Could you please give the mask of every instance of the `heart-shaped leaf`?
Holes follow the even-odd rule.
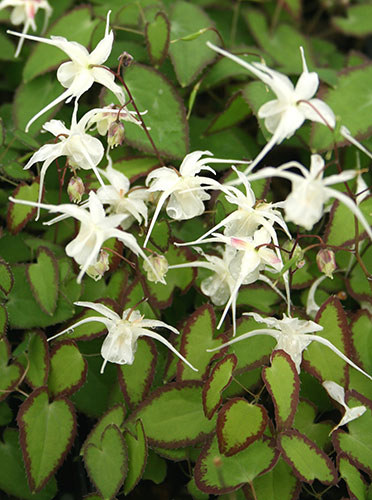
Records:
[[[71,340],[65,340],[60,342],[54,347],[50,357],[50,369],[48,381],[48,386],[49,392],[53,397],[70,395],[77,391],[83,384],[85,380],[87,371],[87,363],[81,354],[75,343]]]
[[[11,392],[14,387],[16,387],[22,375],[23,369],[18,363],[14,363],[8,364],[10,356],[10,347],[8,341],[3,337],[0,341],[0,401],[7,398],[9,392]]]
[[[12,234],[18,233],[36,213],[36,207],[32,207],[11,202],[9,204],[7,215],[7,227]],[[38,198],[39,188],[39,179],[37,179],[30,185],[22,183],[16,188],[12,194],[13,198],[23,200],[36,202]]]
[[[151,63],[156,66],[160,66],[166,57],[168,52],[170,33],[170,24],[168,19],[164,12],[158,12],[152,22],[146,24],[145,29],[145,36],[147,49]]]
[[[83,445],[81,452],[82,455],[89,444],[93,444],[99,447],[103,433],[108,426],[112,424],[120,428],[124,422],[125,414],[125,409],[123,405],[116,405],[104,414],[100,419],[88,436]]]
[[[73,405],[66,399],[60,399],[49,403],[47,389],[43,387],[34,391],[21,406],[18,413],[17,420],[20,431],[20,441],[29,484],[31,491],[36,492],[42,489],[47,482],[60,466],[71,447],[76,433],[76,420]]]
[[[27,371],[26,374],[26,382],[34,389],[46,385],[49,371],[49,354],[48,347],[45,335],[40,331],[27,332],[27,350],[25,354],[18,359]]]
[[[56,309],[59,287],[59,274],[57,261],[52,251],[45,247],[40,247],[37,256],[37,263],[29,265],[26,269],[26,275],[34,297],[44,312],[49,315],[52,316]]]
[[[362,475],[355,464],[345,455],[341,455],[339,459],[339,468],[341,477],[345,480],[347,487],[349,492],[350,498],[361,499],[366,499],[367,490],[367,486],[364,480]]]
[[[124,492],[126,496],[137,484],[141,478],[145,469],[146,465],[148,452],[147,447],[147,442],[142,422],[139,419],[136,423],[136,434],[134,435],[127,431],[125,431],[124,436],[127,446],[128,454],[128,471],[124,485]]]
[[[295,477],[289,465],[280,457],[278,461],[273,469],[263,475],[253,480],[253,486],[257,500],[297,500],[300,491],[301,485],[300,481]]]

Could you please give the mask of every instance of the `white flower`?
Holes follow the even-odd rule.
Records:
[[[71,42],[60,36],[53,36],[49,39],[45,38],[22,34],[8,30],[7,33],[17,36],[44,43],[57,47],[64,52],[70,57],[71,61],[63,63],[58,69],[57,74],[57,78],[61,85],[67,89],[58,97],[40,111],[30,120],[26,126],[26,133],[34,121],[57,104],[65,100],[68,102],[73,98],[79,99],[81,95],[91,88],[94,82],[99,83],[113,92],[119,100],[120,104],[124,105],[124,91],[114,81],[116,76],[103,67],[97,67],[104,63],[108,58],[111,52],[114,38],[113,31],[109,31],[109,22],[110,10],[107,17],[105,36],[91,53],[83,46],[77,42]]]
[[[11,197],[8,199],[12,202],[46,209],[53,213],[61,213],[61,215],[44,224],[49,225],[58,222],[67,216],[71,216],[80,221],[81,225],[77,236],[67,245],[65,250],[67,255],[75,260],[79,265],[81,269],[77,279],[79,284],[83,276],[87,271],[90,266],[96,265],[99,260],[99,254],[102,246],[106,240],[113,237],[119,240],[134,253],[147,260],[146,256],[138,244],[134,236],[117,228],[126,215],[120,214],[106,216],[103,206],[95,193],[90,190],[87,208],[71,204],[51,205],[23,200],[19,200]],[[160,279],[161,282],[164,283],[164,279]]]
[[[366,219],[358,207],[349,196],[340,191],[328,187],[334,184],[345,182],[357,176],[358,172],[354,170],[347,170],[339,174],[323,178],[324,168],[324,160],[318,155],[312,155],[311,159],[310,172],[300,163],[294,161],[275,168],[270,167],[264,168],[255,174],[248,175],[248,180],[255,180],[260,178],[279,177],[285,178],[291,181],[292,185],[292,190],[284,203],[284,207],[286,219],[295,223],[303,227],[308,230],[312,229],[313,225],[320,220],[324,212],[324,205],[327,200],[331,198],[336,198],[350,209],[364,227],[370,238],[372,239],[372,231]],[[296,167],[303,175],[288,170]]]
[[[202,170],[207,170],[215,174],[214,170],[206,164],[209,163],[247,163],[243,161],[228,160],[213,158],[205,158],[201,159],[201,155],[213,155],[208,151],[196,151],[187,155],[182,162],[179,171],[173,168],[163,167],[156,169],[149,174],[146,180],[150,192],[162,192],[159,198],[144,244],[146,246],[160,211],[168,197],[169,199],[166,210],[168,216],[176,220],[184,220],[193,218],[200,215],[204,212],[205,208],[203,201],[209,200],[210,196],[205,190],[205,188],[219,189],[221,185],[216,181],[207,177],[196,175]]]
[[[98,133],[103,136],[107,134],[109,130],[113,123],[121,120],[128,121],[142,127],[142,122],[138,119],[136,111],[128,111],[125,107],[120,109],[116,108],[113,103],[109,105],[104,107],[91,118],[89,122],[88,127],[92,126],[96,126]],[[147,113],[147,111],[144,112],[141,112],[141,116],[142,115]]]
[[[339,424],[334,427],[330,433],[332,433],[341,426],[346,424],[351,421],[356,419],[363,415],[367,409],[364,405],[359,406],[351,408],[346,404],[345,399],[345,392],[343,387],[333,381],[324,381],[322,385],[324,386],[330,396],[345,408],[345,413]]]
[[[364,375],[368,378],[372,380],[371,376],[365,372],[347,357],[328,340],[318,335],[310,334],[312,332],[317,332],[323,330],[322,326],[312,321],[289,317],[283,314],[283,319],[279,320],[273,317],[263,318],[260,314],[253,313],[242,313],[253,317],[256,322],[265,323],[269,328],[258,329],[246,333],[214,349],[208,349],[208,353],[214,351],[248,338],[260,335],[268,335],[274,337],[277,342],[274,350],[283,350],[290,356],[294,363],[299,374],[302,360],[302,352],[314,341],[318,342],[326,346],[344,361]]]
[[[122,312],[122,318],[116,313],[102,304],[89,302],[75,302],[76,306],[86,307],[99,313],[101,316],[88,317],[80,321],[47,340],[49,341],[79,326],[89,322],[99,322],[104,324],[108,330],[108,334],[103,343],[101,350],[101,354],[104,360],[101,370],[102,374],[107,363],[108,362],[116,363],[121,365],[126,364],[130,365],[133,364],[137,346],[137,339],[142,336],[150,337],[161,342],[175,354],[194,371],[199,371],[185,359],[173,346],[173,345],[160,335],[149,329],[161,327],[165,328],[178,335],[179,331],[173,327],[159,320],[145,319],[138,310],[128,309]]]
[[[39,9],[44,9],[45,11],[44,30],[52,13],[52,9],[47,0],[2,0],[0,3],[0,10],[7,7],[14,7],[10,17],[10,20],[13,25],[18,25],[23,24],[23,30],[16,50],[15,57],[18,57],[22,48],[25,37],[30,27],[31,27],[34,32],[37,29],[35,21],[35,17]]]
[[[148,199],[148,190],[144,188],[135,188],[129,193],[130,183],[128,178],[122,173],[116,170],[110,165],[104,170],[99,169],[99,172],[109,180],[110,184],[100,187],[97,191],[97,195],[101,202],[109,205],[109,212],[124,215],[121,225],[122,229],[128,229],[135,219],[140,225],[143,221],[146,226],[147,222],[148,211],[145,203]]]
[[[61,120],[52,120],[47,122],[42,126],[43,130],[49,132],[59,139],[58,143],[44,145],[37,151],[32,156],[23,169],[28,169],[37,162],[44,162],[40,172],[40,186],[39,190],[38,203],[40,203],[42,197],[45,174],[51,163],[60,156],[67,156],[70,166],[74,168],[92,169],[102,184],[103,182],[99,174],[97,167],[104,154],[104,149],[99,139],[93,137],[85,132],[87,124],[90,118],[97,110],[92,110],[87,113],[77,122],[77,103],[75,103],[70,129],[69,130]],[[39,209],[38,211],[36,221],[39,216]]]
[[[262,105],[258,111],[258,118],[264,118],[267,130],[273,135],[267,144],[247,169],[245,173],[250,172],[276,144],[280,144],[284,139],[292,137],[296,131],[306,119],[321,123],[333,129],[336,124],[335,116],[331,108],[323,101],[314,97],[318,89],[319,83],[319,78],[316,72],[309,72],[302,47],[300,49],[303,67],[303,71],[298,80],[296,86],[292,84],[291,80],[285,75],[269,68],[263,64],[254,62],[249,63],[207,41],[208,46],[215,51],[231,59],[247,69],[265,83],[275,94],[277,98]],[[347,128],[342,126],[340,130],[341,135],[372,158],[371,153],[352,137]],[[238,183],[236,180],[231,182]]]

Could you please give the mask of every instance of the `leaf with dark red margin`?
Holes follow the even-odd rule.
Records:
[[[6,335],[7,326],[8,322],[8,315],[7,310],[4,304],[0,304],[0,338]]]
[[[268,420],[267,412],[263,406],[251,404],[243,398],[233,398],[224,405],[218,414],[216,431],[220,452],[229,457],[245,449],[262,436],[267,424]]]
[[[127,444],[128,456],[128,472],[124,484],[124,494],[126,495],[135,488],[142,476],[146,466],[148,454],[146,435],[141,420],[136,421],[136,434],[132,435],[128,430],[124,431],[124,438]]]
[[[354,360],[358,366],[368,373],[372,375],[372,316],[366,309],[360,309],[353,317],[350,325],[353,345]],[[368,398],[372,399],[372,381],[361,373],[355,370],[349,370],[349,389],[354,389]]]
[[[7,227],[12,234],[16,234],[23,229],[29,220],[36,214],[37,208],[35,207],[27,206],[11,202],[9,202],[7,217]],[[23,183],[19,184],[12,194],[13,198],[18,199],[36,202],[38,198],[39,188],[39,177],[30,185]]]
[[[351,336],[346,315],[339,300],[336,297],[332,296],[322,305],[315,318],[315,322],[320,324],[324,329],[316,333],[316,335],[326,338],[337,348],[350,358],[351,354]],[[327,347],[315,341],[314,340],[304,352],[302,366],[304,368],[313,375],[322,380],[332,380],[343,386],[346,386],[346,363]]]
[[[52,316],[56,309],[59,289],[59,274],[57,261],[55,256],[51,250],[46,247],[41,246],[38,251],[37,258],[37,263],[30,264],[26,268],[26,276],[31,288],[33,296],[40,307],[46,314]]]
[[[146,435],[150,446],[157,446],[167,449],[183,447],[195,444],[205,439],[213,430],[215,426],[215,420],[209,420],[205,417],[202,406],[202,383],[196,382],[184,382],[182,383],[171,383],[157,389],[138,407],[127,422],[128,429],[133,433],[135,423],[138,419],[142,420]]]
[[[13,286],[14,280],[10,265],[4,260],[0,258],[0,289],[5,295],[9,294]]]
[[[145,37],[148,54],[152,65],[159,66],[162,64],[168,53],[170,36],[170,24],[168,19],[164,12],[158,12],[152,22],[146,24],[145,29]]]
[[[268,440],[258,440],[253,443],[247,448],[231,457],[221,456],[218,448],[218,444],[216,436],[208,441],[204,447],[197,460],[194,471],[195,481],[198,488],[202,491],[209,494],[224,494],[237,490],[244,484],[252,481],[255,477],[268,471],[275,465],[279,455],[271,445]]]
[[[117,368],[120,387],[127,405],[131,408],[136,407],[147,395],[154,379],[157,357],[157,352],[155,342],[149,338],[142,337],[138,339],[136,355],[132,365],[118,365]]]
[[[279,459],[274,468],[273,468],[262,476],[260,476],[253,480],[253,484],[256,500],[297,500],[301,490],[301,482],[294,476],[291,468],[281,457]],[[248,492],[247,500],[253,500],[253,496],[251,496],[250,488],[247,488]]]
[[[337,480],[337,472],[333,463],[329,457],[313,442],[308,437],[296,430],[286,430],[281,433],[278,439],[278,445],[286,461],[292,468],[295,475],[301,480],[311,484],[316,479],[326,484],[336,484]]]
[[[99,446],[103,432],[111,424],[115,425],[119,428],[121,428],[125,418],[126,411],[124,405],[118,404],[113,407],[104,414],[97,423],[88,436],[85,441],[81,449],[81,456],[85,451],[86,447],[90,444],[94,444],[95,446]]]
[[[127,446],[121,431],[116,425],[110,424],[103,432],[99,445],[92,444],[88,444],[84,451],[84,463],[91,480],[103,498],[109,500],[113,499],[123,483],[128,469],[128,463]]]
[[[9,343],[6,338],[1,338],[0,341],[0,401],[6,399],[9,393],[16,387],[20,380],[23,372],[23,367],[19,363],[15,362],[8,364],[9,359],[11,354]]]
[[[71,340],[65,340],[56,344],[51,353],[50,358],[50,368],[48,382],[48,386],[49,394],[53,397],[57,397],[70,395],[77,391],[85,382],[87,370],[87,363],[81,354],[75,343]]]
[[[276,429],[281,430],[291,427],[294,419],[299,399],[300,381],[296,368],[292,360],[288,354],[281,350],[272,352],[271,361],[271,366],[263,368],[262,376],[267,389],[271,396],[275,407],[275,411]]]
[[[19,357],[20,362],[26,370],[26,374],[25,379],[28,385],[34,389],[46,385],[49,372],[49,351],[46,338],[43,332],[39,330],[34,330],[36,331],[27,332],[26,336],[28,342],[26,354]]]
[[[203,386],[202,399],[204,412],[207,418],[211,419],[221,404],[222,402],[222,391],[227,388],[231,382],[232,378],[232,374],[237,364],[237,358],[233,353],[222,358],[214,367],[210,375]]]
[[[43,387],[34,391],[21,406],[18,413],[17,421],[20,432],[20,441],[30,489],[36,492],[41,490],[50,478],[58,469],[64,460],[72,445],[76,434],[76,419],[73,406],[70,401],[64,398],[57,399],[49,404],[47,388]]]
[[[205,304],[197,309],[188,319],[182,331],[181,338],[180,352],[198,371],[197,373],[180,360],[177,364],[177,381],[196,380],[201,380],[206,378],[210,361],[216,356],[216,352],[207,352],[207,349],[211,349],[222,345],[227,339],[221,336],[214,338],[216,320],[213,307],[209,304]]]
[[[333,426],[330,421],[323,421],[315,423],[316,418],[318,411],[316,405],[309,401],[300,399],[293,424],[293,427],[305,435],[314,442],[320,448],[326,451],[330,446],[330,433]]]
[[[367,498],[367,484],[357,466],[347,455],[341,454],[338,458],[338,464],[340,475],[346,483],[347,488],[351,499],[360,500]]]
[[[372,424],[372,401],[355,391],[346,392],[346,402],[351,407],[364,405],[368,410],[360,417],[348,423],[348,433],[341,429],[336,430],[333,434],[333,443],[336,450],[339,454],[343,453],[356,463],[359,468],[372,475],[372,449],[371,442],[369,438],[371,434]]]

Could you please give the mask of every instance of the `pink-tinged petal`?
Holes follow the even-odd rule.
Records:
[[[110,90],[114,93],[118,99],[121,105],[125,105],[125,97],[123,89],[118,85],[114,82],[115,78],[114,74],[111,73],[108,69],[93,67],[90,71],[95,81],[99,83]]]
[[[90,53],[89,58],[89,64],[103,64],[108,58],[111,52],[114,39],[113,31],[112,31],[107,35],[99,42],[94,50]]]
[[[79,301],[74,303],[74,305],[81,307],[85,307],[93,310],[104,316],[110,320],[113,321],[117,321],[121,319],[119,315],[109,308],[102,304],[85,301]]]
[[[319,85],[319,78],[317,73],[313,72],[303,72],[300,76],[297,82],[295,89],[296,100],[310,100],[314,96],[318,89]]]
[[[323,101],[319,99],[314,98],[306,102],[302,102],[298,104],[298,108],[304,115],[306,119],[317,122],[321,123],[334,129],[336,123],[335,116],[331,108]]]

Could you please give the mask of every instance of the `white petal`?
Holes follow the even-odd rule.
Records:
[[[313,72],[303,72],[300,76],[298,80],[295,88],[295,92],[297,100],[308,100],[312,98],[318,90],[319,82],[319,78],[317,73]]]
[[[104,63],[110,55],[112,48],[114,37],[112,29],[109,34],[102,39],[97,45],[95,49],[91,52],[89,56],[89,60],[90,64],[95,64],[99,65]]]
[[[107,318],[112,321],[117,321],[121,319],[119,315],[109,308],[104,305],[100,303],[96,303],[85,301],[77,301],[79,302],[74,302],[74,305],[81,307],[85,307],[94,310]]]
[[[315,98],[305,102],[298,103],[298,107],[304,115],[306,119],[317,122],[321,123],[334,129],[336,123],[335,116],[331,108],[323,101]]]

